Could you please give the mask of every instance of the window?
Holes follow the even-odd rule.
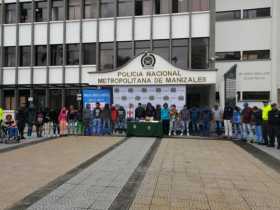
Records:
[[[32,22],[32,3],[30,2],[26,2],[28,3],[20,3],[20,22],[23,23],[28,22]]]
[[[43,22],[48,20],[48,5],[47,1],[39,1],[35,2],[35,21],[38,22]]]
[[[118,16],[132,16],[133,14],[133,4],[132,0],[118,0]]]
[[[209,0],[190,0],[190,4],[191,4],[192,11],[205,11],[209,10]]]
[[[243,99],[243,100],[252,101],[266,101],[270,100],[270,92],[244,92],[242,93]]]
[[[85,0],[84,11],[84,18],[97,18],[98,14],[98,1],[96,0]]]
[[[78,65],[79,63],[79,44],[68,44],[67,47],[67,65]]]
[[[19,63],[20,61],[20,66],[30,66],[31,62],[31,47],[29,46],[21,46],[20,49],[20,53],[19,58],[20,56]]]
[[[187,0],[172,0],[172,12],[175,13],[187,12],[188,10]]]
[[[151,11],[152,7],[152,0],[135,0],[135,15],[137,16],[146,15],[150,15],[152,10]]]
[[[171,60],[172,64],[176,66],[177,67],[184,69],[188,69],[188,54],[189,56],[188,49],[188,40],[186,39],[174,39],[176,40],[172,40],[172,56]]]
[[[100,65],[99,68],[101,71],[104,70],[112,70],[113,68],[114,59],[113,48],[113,43],[100,43],[99,64]]]
[[[47,57],[47,47],[44,45],[38,45],[36,46],[35,47],[35,65],[38,66],[44,66],[46,65]]]
[[[265,17],[270,17],[271,15],[271,9],[269,8],[259,8],[257,9],[252,9],[244,10],[243,18],[246,19],[256,18]]]
[[[117,45],[117,67],[119,67],[125,65],[132,57],[132,42],[118,42]]]
[[[104,18],[109,17],[114,17],[115,13],[114,0],[101,0],[100,3],[100,17]]]
[[[217,12],[216,15],[216,21],[220,21],[231,20],[241,19],[241,11],[239,10],[234,10],[236,11],[231,11]]]
[[[94,43],[85,43],[87,44],[83,44],[83,64],[85,65],[89,65],[96,64],[96,44]]]
[[[154,40],[153,43],[153,52],[159,55],[168,61],[169,61],[169,56],[170,58],[169,54],[170,48],[169,44],[170,44],[169,40]]]
[[[11,4],[5,4],[5,23],[7,24],[11,23],[15,23],[17,22],[16,5],[17,4],[13,3]]]
[[[154,0],[154,14],[165,14],[169,13],[169,1],[171,0]]]
[[[259,50],[255,51],[244,51],[243,54],[243,60],[253,60],[266,59],[270,59],[270,50]]]
[[[51,45],[51,65],[62,65],[63,63],[63,46],[61,45]]]
[[[63,20],[64,18],[64,1],[62,0],[53,0],[52,3],[52,19],[50,20],[54,21]]]
[[[217,61],[232,60],[240,60],[241,58],[241,56],[240,51],[236,51],[234,52],[216,52],[216,59]]]
[[[193,39],[192,40],[192,63],[192,69],[207,69],[208,67],[209,46],[208,42],[208,38],[195,38]]]
[[[148,41],[135,41],[135,54],[136,56],[146,51],[150,51],[150,43],[152,42]]]
[[[82,18],[81,17],[81,13],[80,0],[68,0],[68,20],[73,20]]]
[[[5,60],[4,61],[4,65],[8,67],[12,67],[16,66],[16,47],[5,47],[4,50],[4,56]]]

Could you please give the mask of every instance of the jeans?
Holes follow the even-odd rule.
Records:
[[[125,131],[125,125],[126,127],[125,123],[125,119],[118,119],[116,123],[116,130],[121,131]]]
[[[59,134],[59,127],[57,123],[53,122],[52,121],[52,125],[53,135],[55,135]]]
[[[170,121],[168,120],[162,120],[163,129],[163,133],[166,135],[168,135],[169,131],[169,127]]]
[[[253,139],[252,127],[251,126],[249,123],[242,123],[242,139],[244,140],[248,140]]]
[[[70,136],[72,133],[72,135],[76,134],[76,130],[77,122],[74,120],[69,120],[68,128]]]
[[[182,122],[184,122],[184,131],[188,137],[189,135],[189,127],[190,121],[186,120]]]
[[[102,129],[101,125],[102,127],[101,123],[101,119],[97,118],[98,119],[93,119],[93,126],[92,124],[93,128],[93,134],[96,135],[100,135],[101,133],[101,127]]]
[[[276,146],[275,145],[275,141],[277,137],[278,147],[279,148],[280,139],[280,135],[279,126],[272,125],[269,129],[269,145],[272,147]]]
[[[175,120],[173,119],[174,120],[170,120],[169,134],[171,134],[173,131],[175,134],[175,128],[176,130],[175,125]]]
[[[216,133],[219,137],[222,133],[222,122],[220,121],[215,121],[216,125]]]
[[[233,129],[234,133],[233,131],[233,137],[238,139],[241,138],[241,124],[239,123],[233,123]]]
[[[112,130],[111,129],[111,121],[108,119],[104,120],[103,119],[102,126],[102,130],[103,134],[111,134]]]
[[[28,124],[28,127],[27,136],[30,137],[32,136],[33,124]]]
[[[263,140],[265,145],[268,145],[269,137],[268,139],[269,135],[269,126],[267,121],[264,121],[262,124],[262,130]]]
[[[18,135],[18,129],[14,127],[9,127],[8,130],[8,134],[9,138],[16,138]]]
[[[255,128],[255,139],[257,143],[263,143],[262,136],[262,129],[261,125],[256,125]]]
[[[197,121],[193,120],[192,119],[190,123],[191,127],[191,134],[194,135],[198,135],[199,133],[199,123]]]
[[[230,120],[224,120],[224,124],[225,134],[226,137],[232,137],[232,124]]]
[[[210,132],[210,121],[203,121],[202,124],[202,135],[205,136],[209,136]]]

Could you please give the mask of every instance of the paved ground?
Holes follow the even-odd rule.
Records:
[[[253,146],[261,150],[277,159],[280,160],[280,150],[278,150],[275,148],[268,147],[261,145],[256,144],[252,144]]]
[[[164,139],[161,144],[155,157],[139,189],[135,199],[130,209],[158,209],[163,210],[167,209],[210,210],[273,210],[280,209],[280,174],[268,167],[241,148],[233,143],[228,141],[182,140],[184,139]]]
[[[92,157],[116,143],[123,138],[115,137],[79,137],[79,140],[75,137],[66,137],[26,147],[0,154],[0,208],[1,210],[13,204],[39,188],[46,185],[51,181],[60,176]]]

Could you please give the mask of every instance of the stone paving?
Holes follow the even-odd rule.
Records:
[[[73,178],[28,208],[28,210],[59,210],[90,209],[108,209],[138,165],[147,153],[155,140],[154,138],[131,138],[106,155]]]
[[[55,179],[89,159],[113,145],[123,138],[119,137],[67,137],[41,143],[0,154],[0,210],[4,209],[9,206],[22,199],[29,194],[44,186]]]
[[[280,210],[280,174],[275,171],[232,142],[228,141],[218,141],[175,139],[163,139],[159,148],[150,167],[147,171],[143,181],[130,208],[132,210],[155,210],[214,210]]]
[[[280,150],[278,150],[275,148],[267,147],[262,145],[254,144],[250,144],[252,145],[260,150],[261,150],[265,152],[275,158],[279,160],[280,160]]]

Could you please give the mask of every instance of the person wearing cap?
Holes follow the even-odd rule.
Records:
[[[252,116],[252,112],[253,114],[252,108],[247,104],[249,103],[244,103],[244,107],[241,113],[242,131],[242,135],[241,140],[245,141],[249,140],[253,140],[254,137],[253,136],[251,124]]]
[[[268,145],[269,133],[268,118],[268,114],[272,109],[271,105],[269,105],[268,101],[264,101],[263,103],[262,112],[262,130],[263,140],[265,145]]]
[[[278,144],[277,145],[277,149],[280,149],[280,112],[276,103],[275,103],[271,105],[271,111],[269,111],[268,116],[269,134],[269,142],[268,146],[270,147],[274,147],[275,145],[275,141],[277,137]]]

